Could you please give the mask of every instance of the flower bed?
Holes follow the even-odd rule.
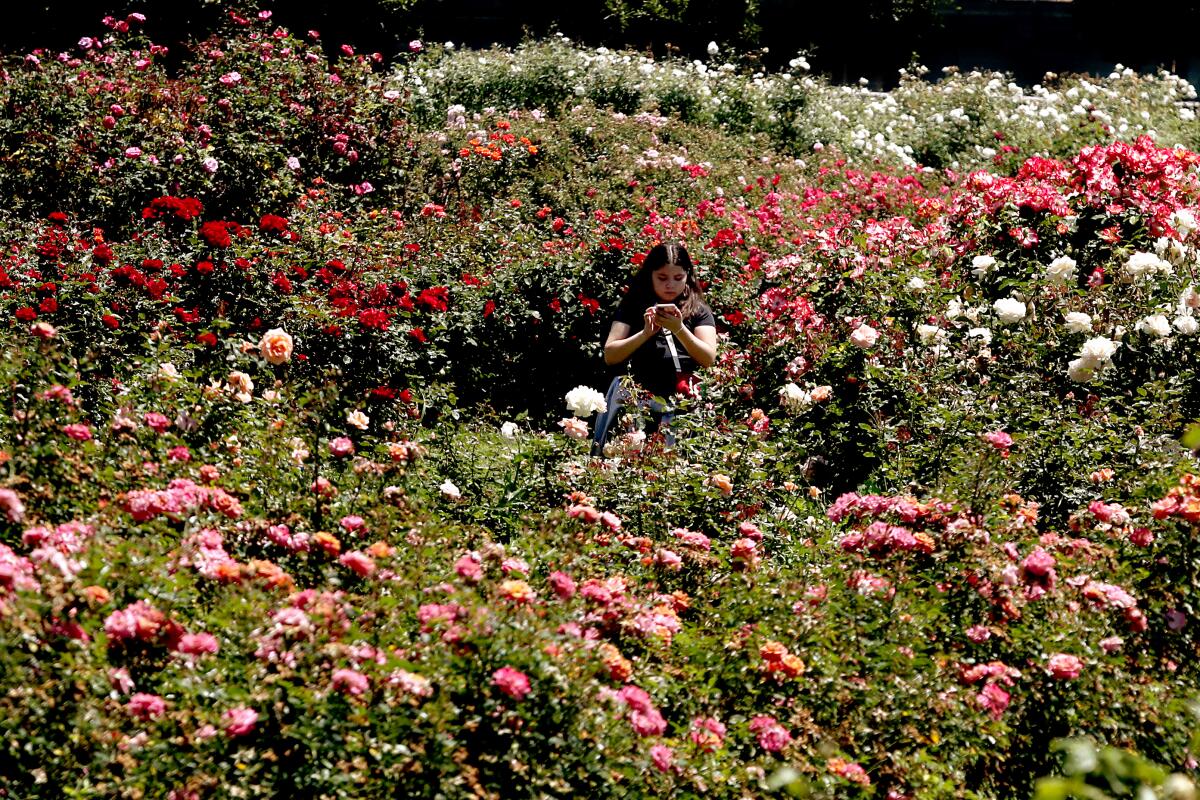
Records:
[[[181,70],[168,75],[134,16],[74,52],[13,59],[5,73],[0,187],[22,200],[2,217],[0,484],[0,700],[5,763],[0,792],[19,797],[759,796],[783,787],[818,797],[1017,797],[1060,766],[1052,741],[1081,734],[1187,772],[1196,768],[1187,703],[1196,692],[1197,470],[1187,427],[1200,413],[1196,384],[1199,158],[1195,126],[1175,101],[1195,94],[1171,75],[1067,79],[1030,97],[992,76],[954,75],[878,97],[801,75],[767,76],[576,49],[560,40],[480,54],[433,48],[387,69],[352,51],[334,63],[260,15],[196,46]],[[652,431],[620,437],[598,458],[581,442],[602,402],[599,345],[624,283],[654,241],[685,241],[718,320],[721,356],[677,419],[674,447]]]

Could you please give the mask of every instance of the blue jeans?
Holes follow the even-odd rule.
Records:
[[[594,428],[591,452],[593,456],[603,455],[603,448],[611,432],[611,428],[618,415],[623,404],[630,401],[629,393],[621,386],[622,376],[615,376],[610,384],[605,397],[608,410],[597,418]],[[674,411],[673,406],[661,404],[654,400],[649,400],[645,407],[657,421],[658,428],[664,431],[665,440],[668,445],[674,445],[674,437],[670,430],[669,425],[673,417]]]

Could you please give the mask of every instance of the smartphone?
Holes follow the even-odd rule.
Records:
[[[676,305],[672,303],[664,304],[660,303],[655,305],[655,311],[671,315],[675,315],[679,313],[679,311]]]

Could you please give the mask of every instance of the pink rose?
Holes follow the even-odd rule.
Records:
[[[339,557],[339,563],[347,567],[361,577],[366,577],[372,574],[376,568],[375,562],[366,554],[360,551],[355,550],[346,552]]]
[[[238,706],[225,711],[222,717],[224,722],[224,728],[226,735],[232,738],[243,736],[248,734],[254,730],[259,716],[257,711],[251,708],[243,706]]]
[[[369,687],[369,681],[367,677],[356,670],[343,668],[335,671],[332,676],[332,683],[333,687],[351,695],[356,696],[364,694]]]
[[[850,342],[860,349],[869,349],[875,345],[878,339],[879,335],[878,331],[865,323],[860,325],[850,334]]]
[[[968,639],[975,643],[982,643],[988,640],[991,636],[991,632],[986,626],[980,625],[975,625],[966,629],[965,633]]]
[[[559,421],[559,426],[563,428],[565,433],[568,437],[582,440],[588,438],[588,426],[586,422],[577,418],[564,418]]]
[[[651,759],[656,768],[662,772],[669,771],[673,763],[674,755],[673,751],[664,745],[659,744],[653,746],[650,751]]]
[[[567,600],[574,596],[576,589],[576,582],[568,575],[560,571],[556,571],[551,573],[548,579],[554,592],[560,599]]]
[[[332,455],[336,457],[343,457],[351,455],[356,451],[352,440],[346,437],[338,437],[330,441],[329,445],[329,449]]]
[[[1013,440],[1011,436],[1005,432],[1001,431],[988,432],[981,437],[989,444],[997,450],[1001,452],[1002,456],[1007,457],[1009,448],[1013,445]]]
[[[701,750],[707,752],[714,752],[722,747],[726,733],[726,726],[713,717],[694,718],[689,736],[691,740]]]
[[[184,634],[180,639],[176,648],[177,652],[195,656],[207,654],[214,654],[218,652],[219,648],[218,640],[213,635],[206,633]]]
[[[779,752],[792,742],[791,734],[774,718],[769,716],[756,716],[750,721],[749,726],[750,731],[757,734],[757,739],[760,747],[769,752]]]
[[[14,490],[7,488],[0,488],[0,513],[4,514],[11,523],[19,523],[24,519],[25,508],[22,501]]]
[[[148,721],[163,715],[166,710],[166,703],[160,696],[144,693],[135,693],[131,697],[126,707],[132,716],[144,721]]]
[[[93,438],[90,430],[86,424],[76,424],[65,425],[62,430],[69,437],[78,441],[89,441]]]
[[[1075,679],[1079,676],[1084,666],[1082,660],[1070,654],[1058,653],[1051,656],[1048,661],[1047,667],[1052,677],[1061,680]]]
[[[642,736],[660,735],[665,731],[667,726],[665,720],[657,709],[651,707],[644,710],[635,710],[631,712],[629,720],[635,732]]]
[[[493,673],[492,682],[500,691],[514,700],[521,701],[530,693],[531,689],[529,678],[524,673],[509,666],[505,666],[498,669]]]
[[[472,553],[467,553],[460,557],[455,564],[455,570],[458,575],[466,581],[473,584],[479,582],[483,576],[483,569],[478,556]]]
[[[977,696],[976,700],[980,707],[988,711],[993,718],[998,720],[1009,705],[1011,696],[1008,691],[996,684],[989,682]]]

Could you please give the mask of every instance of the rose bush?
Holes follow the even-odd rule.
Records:
[[[761,796],[781,788],[818,797],[1013,798],[1061,766],[1054,740],[1080,736],[1138,752],[1185,777],[1196,769],[1187,705],[1200,683],[1195,655],[1200,479],[1186,428],[1200,413],[1196,367],[1199,164],[1195,127],[1176,101],[1195,94],[1173,75],[1076,78],[1022,92],[993,76],[953,74],[934,84],[910,78],[885,98],[800,76],[765,76],[581,50],[560,40],[486,53],[430,48],[388,69],[352,52],[329,63],[311,41],[237,14],[228,33],[200,42],[170,74],[134,16],[75,53],[14,56],[4,71],[0,187],[19,200],[0,219],[7,247],[0,271],[0,704],[1,792],[18,797]],[[629,412],[601,458],[588,456],[588,419],[604,405],[600,339],[641,254],[660,238],[686,241],[717,319],[722,354],[673,421],[673,444]]]

